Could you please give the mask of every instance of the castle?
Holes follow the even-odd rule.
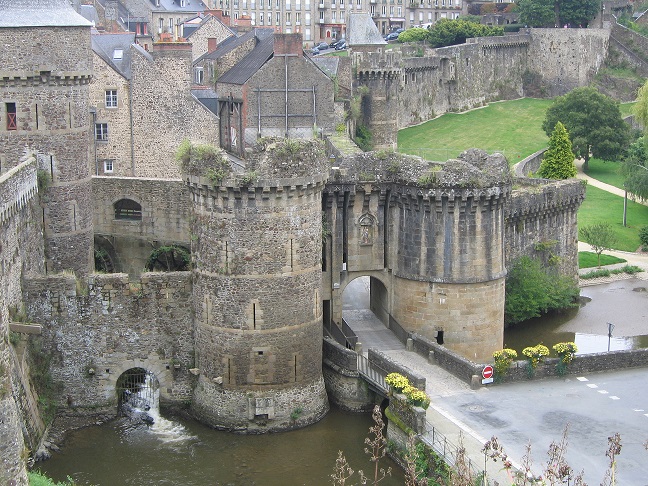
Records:
[[[597,29],[533,30],[511,37],[481,39],[417,56],[386,51],[369,37],[357,37],[350,57],[329,68],[337,73],[333,80],[302,52],[299,37],[252,32],[232,50],[194,53],[190,44],[160,43],[148,51],[123,38],[91,39],[91,25],[62,0],[47,0],[36,13],[25,0],[4,8],[0,21],[3,48],[0,81],[0,197],[2,285],[0,293],[0,434],[1,480],[26,484],[24,448],[36,448],[45,428],[29,380],[29,361],[10,342],[10,331],[29,335],[47,359],[60,414],[115,416],[120,379],[131,370],[143,370],[155,379],[163,405],[185,407],[210,426],[253,433],[302,427],[318,420],[328,411],[328,388],[322,362],[322,323],[341,324],[343,288],[359,275],[371,277],[371,308],[382,319],[441,342],[450,349],[481,361],[502,346],[504,290],[507,263],[524,254],[539,256],[537,243],[552,241],[563,274],[576,275],[577,210],[585,194],[580,182],[516,181],[532,190],[515,189],[506,159],[473,149],[448,162],[431,162],[386,151],[364,153],[336,142],[335,127],[345,109],[339,93],[362,97],[361,122],[371,127],[380,146],[393,147],[397,129],[442,112],[478,106],[490,100],[522,96],[530,72],[553,95],[587,83],[605,58],[609,32]],[[190,271],[142,272],[151,252],[167,245],[191,249]],[[203,157],[198,149],[191,151],[182,170],[172,156],[185,137],[197,144],[213,143],[240,157]],[[211,54],[215,66],[229,66],[216,81],[217,95],[192,80],[199,57]],[[93,253],[105,255],[112,273],[95,273]]]

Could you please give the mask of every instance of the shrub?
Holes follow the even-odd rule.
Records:
[[[569,364],[573,361],[575,353],[579,350],[574,342],[562,342],[554,345],[552,348],[560,358],[561,362],[565,365]]]
[[[398,373],[389,373],[385,379],[386,384],[395,390],[395,391],[400,392],[406,387],[410,385],[409,380],[404,376]]]
[[[527,347],[523,349],[522,353],[527,359],[529,366],[531,370],[535,370],[540,362],[544,361],[545,357],[549,355],[549,349],[545,346],[541,344],[531,347]]]
[[[639,233],[639,237],[642,247],[642,251],[648,251],[648,226],[644,226],[640,229]]]
[[[507,325],[514,324],[534,317],[538,317],[551,310],[573,307],[579,294],[579,288],[572,279],[558,274],[550,269],[545,270],[538,259],[532,259],[525,256],[517,260],[513,265],[506,280],[505,321]]]
[[[495,360],[495,364],[494,368],[497,376],[502,377],[506,374],[513,360],[519,356],[515,350],[507,348],[502,349],[493,353],[493,357]]]
[[[371,151],[373,147],[373,136],[371,130],[367,126],[363,125],[358,125],[356,129],[356,134],[355,141],[360,148],[364,151]]]

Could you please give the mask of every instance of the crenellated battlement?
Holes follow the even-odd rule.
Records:
[[[19,165],[13,168],[0,176],[0,224],[5,224],[30,202],[38,194],[36,159],[31,155],[26,155],[21,161]]]
[[[90,83],[92,79],[92,71],[68,72],[54,72],[50,71],[28,72],[6,72],[0,71],[0,88],[54,86],[64,86],[85,85]]]

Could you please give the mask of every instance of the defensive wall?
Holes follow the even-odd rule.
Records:
[[[2,284],[0,288],[0,435],[3,439],[0,443],[0,482],[6,482],[15,478],[19,484],[28,484],[23,459],[26,439],[29,448],[39,439],[37,426],[30,409],[28,396],[32,391],[23,385],[27,380],[26,369],[21,368],[9,343],[9,324],[22,307],[21,277],[29,271],[44,272],[44,249],[42,212],[38,204],[37,165],[35,157],[28,155],[20,158],[17,162],[10,164],[11,168],[0,175],[0,263],[2,271]],[[26,430],[24,439],[21,430]]]
[[[384,51],[382,47],[364,46],[352,50],[354,92],[363,97],[363,112],[362,123],[370,127],[377,147],[395,147],[397,129],[425,121],[447,112],[457,112],[481,106],[488,102],[530,96],[551,97],[564,94],[576,87],[587,85],[604,62],[608,49],[609,29],[526,29],[521,33],[502,36],[468,39],[465,44],[434,49],[404,47],[402,53],[397,50]],[[369,91],[357,90],[365,85]]]
[[[153,250],[162,246],[176,244],[190,249],[190,226],[192,210],[189,190],[184,182],[178,179],[153,179],[122,177],[101,177],[93,177],[92,184],[94,209],[95,245],[107,252],[111,260],[113,271],[137,275],[143,271],[149,256]],[[141,205],[141,219],[116,219],[115,203],[123,199],[129,199]]]
[[[78,279],[68,274],[37,276],[25,279],[23,289],[28,321],[42,324],[42,351],[51,358],[50,372],[54,381],[62,385],[62,396],[56,398],[78,414],[101,412],[113,417],[117,412],[117,395],[115,386],[121,373],[132,368],[142,368],[152,372],[160,383],[160,406],[184,404],[190,400],[195,378],[187,371],[194,366],[191,278],[190,272],[146,273],[137,278],[130,278],[125,274],[93,274],[87,279]]]

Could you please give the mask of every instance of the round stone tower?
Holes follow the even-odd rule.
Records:
[[[426,187],[404,186],[399,190],[394,226],[398,237],[394,250],[393,287],[393,316],[406,330],[421,334],[467,357],[478,361],[490,359],[494,351],[501,349],[503,345],[505,281],[504,236],[504,204],[511,193],[511,181],[507,160],[500,154],[489,155],[480,150],[472,149],[441,165],[427,177]]]
[[[329,410],[322,372],[321,242],[322,238],[321,194],[327,175],[327,161],[320,142],[284,140],[268,145],[247,162],[248,172],[242,176],[228,178],[217,184],[202,177],[190,176],[189,182],[194,204],[193,236],[196,366],[199,377],[192,406],[196,417],[212,426],[253,433],[282,430],[304,426],[319,420]]]
[[[2,156],[2,171],[17,164],[25,150],[36,152],[39,164],[39,185],[42,192],[46,266],[47,271],[72,270],[79,275],[88,273],[93,268],[93,224],[90,171],[88,157],[90,136],[89,85],[92,73],[92,54],[90,38],[91,23],[75,12],[67,0],[41,0],[36,4],[29,0],[16,0],[3,5],[0,17],[0,40],[3,46],[0,86],[0,152]]]

